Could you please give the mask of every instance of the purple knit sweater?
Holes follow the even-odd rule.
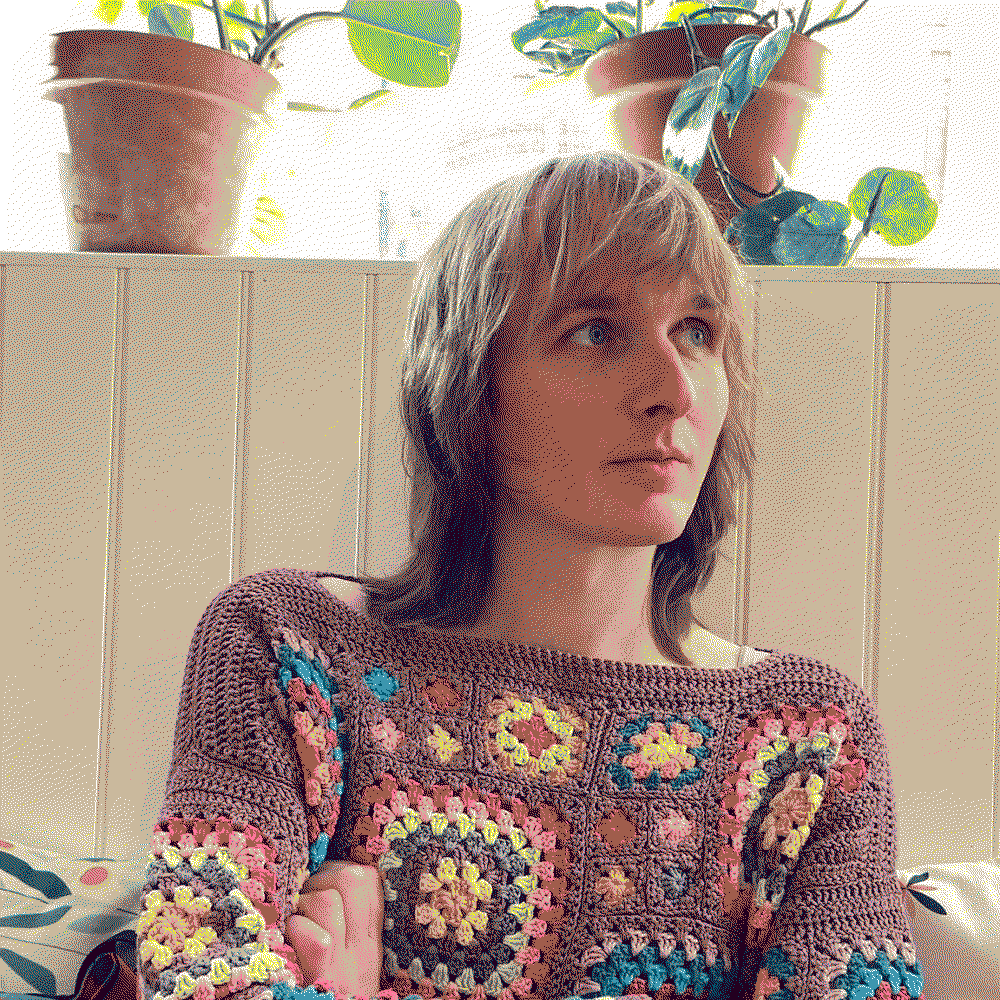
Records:
[[[137,927],[140,974],[147,1000],[214,1000],[234,993],[247,1000],[314,996],[282,934],[304,881],[327,858],[369,865],[381,871],[384,903],[382,989],[386,997],[464,1000],[559,1000],[623,995],[791,1000],[921,997],[923,983],[896,869],[894,797],[882,730],[870,699],[852,680],[820,661],[777,651],[750,667],[712,670],[602,661],[524,646],[385,628],[360,617],[317,581],[331,573],[278,568],[243,578],[222,591],[205,610],[191,642],[181,689],[173,751]]]

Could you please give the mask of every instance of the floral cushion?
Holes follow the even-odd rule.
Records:
[[[140,897],[149,856],[148,848],[129,858],[77,858],[36,847],[0,840],[0,994],[6,1000],[19,994],[52,997],[74,996],[81,967],[92,951],[127,928],[135,928],[140,915]]]
[[[915,949],[920,956],[924,979],[923,1000],[996,1000],[1000,973],[1000,862],[988,860],[934,865],[923,864],[907,870],[897,869],[897,877],[904,887],[904,899],[910,921]]]

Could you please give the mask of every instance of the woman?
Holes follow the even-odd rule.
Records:
[[[742,270],[693,187],[661,165],[613,152],[558,159],[487,190],[458,215],[420,262],[410,309],[411,353],[402,379],[401,414],[412,456],[410,517],[415,553],[404,569],[385,580],[364,578],[374,614],[391,622],[419,620],[443,633],[496,637],[625,662],[736,666],[737,647],[714,636],[692,617],[690,596],[712,576],[718,546],[736,520],[738,476],[751,478],[754,455],[748,426],[759,386],[749,364],[750,302]],[[642,452],[678,453],[662,475],[648,465],[612,463]],[[615,301],[589,309],[585,300],[604,293]]]
[[[752,478],[754,455],[747,429],[760,383],[749,365],[750,301],[742,271],[695,188],[668,168],[637,157],[604,152],[557,158],[489,189],[459,213],[419,262],[408,316],[409,341],[400,394],[412,554],[398,572],[351,588],[328,572],[277,569],[242,578],[218,595],[198,622],[182,687],[174,756],[153,851],[140,953],[148,1000],[220,988],[286,1000],[314,981],[360,995],[493,998],[705,995],[760,1000],[773,994],[815,1000],[834,992],[919,997],[923,983],[895,873],[894,798],[884,743],[871,701],[853,681],[817,659],[734,646],[693,618],[690,599],[713,574],[717,548],[736,519],[738,480]],[[183,888],[190,883],[236,924],[211,930]]]
[[[661,170],[637,159],[593,156],[558,165],[545,187],[541,170],[520,179],[522,191],[540,174],[527,203],[525,246],[516,248],[517,270],[506,269],[501,254],[502,211],[518,208],[519,192],[509,183],[482,193],[424,258],[410,314],[411,328],[425,333],[415,341],[404,391],[404,420],[426,477],[450,468],[431,459],[434,439],[420,438],[420,418],[452,432],[453,467],[473,469],[478,458],[493,458],[466,474],[497,491],[492,594],[487,601],[466,602],[470,625],[430,629],[440,635],[480,636],[613,661],[721,667],[737,665],[741,650],[692,621],[690,580],[711,574],[715,549],[735,517],[731,486],[737,468],[746,475],[754,455],[742,412],[734,407],[728,428],[731,366],[738,393],[749,398],[756,385],[743,360],[748,333],[745,291],[733,253],[702,217],[688,190],[680,198]],[[330,978],[352,993],[378,981],[381,933],[379,886],[372,869],[329,861],[311,878],[290,928],[311,979]],[[389,583],[405,616],[445,561],[468,552],[468,565],[452,569],[449,590],[464,573],[473,594],[487,589],[469,546],[458,540],[491,536],[454,522],[451,540],[438,538]],[[620,209],[621,191],[640,170],[660,188],[614,240],[601,240],[593,225]],[[489,444],[456,440],[463,401],[481,390],[487,374],[495,411],[481,432]],[[711,466],[701,510],[689,533],[700,551],[678,581],[668,547],[688,525]],[[611,460],[646,452],[679,453],[662,466]],[[505,297],[505,278],[518,281],[494,338],[490,340],[491,317]],[[330,586],[334,593],[361,611],[363,590]],[[344,945],[347,925],[374,929]],[[451,304],[432,339],[432,310]],[[540,236],[546,218],[555,263]],[[367,578],[366,583],[384,593],[388,583]],[[604,306],[584,304],[600,295],[608,296]],[[419,398],[420,383],[437,396]],[[767,655],[751,649],[751,663]]]

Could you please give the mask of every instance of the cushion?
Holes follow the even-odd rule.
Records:
[[[924,974],[924,1000],[996,1000],[1000,973],[1000,861],[976,861],[949,864],[919,865],[910,869],[897,869],[897,876],[901,882],[917,955]]]
[[[67,997],[75,996],[78,976],[89,954],[126,929],[134,929],[140,915],[140,897],[144,884],[149,851],[148,847],[128,858],[76,858],[37,847],[0,840],[0,993]]]

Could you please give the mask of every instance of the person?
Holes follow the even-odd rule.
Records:
[[[411,555],[385,577],[278,568],[243,577],[215,596],[194,631],[182,684],[171,766],[153,846],[138,947],[147,1000],[242,993],[252,1000],[291,1000],[307,987],[383,997],[576,1000],[625,995],[819,999],[831,995],[921,996],[923,981],[896,872],[895,805],[883,734],[868,694],[833,666],[801,655],[734,644],[695,617],[691,600],[710,580],[756,466],[750,426],[763,385],[752,363],[752,298],[745,274],[694,186],[663,165],[627,154],[604,151],[554,158],[483,191],[445,227],[415,268],[400,389]]]

